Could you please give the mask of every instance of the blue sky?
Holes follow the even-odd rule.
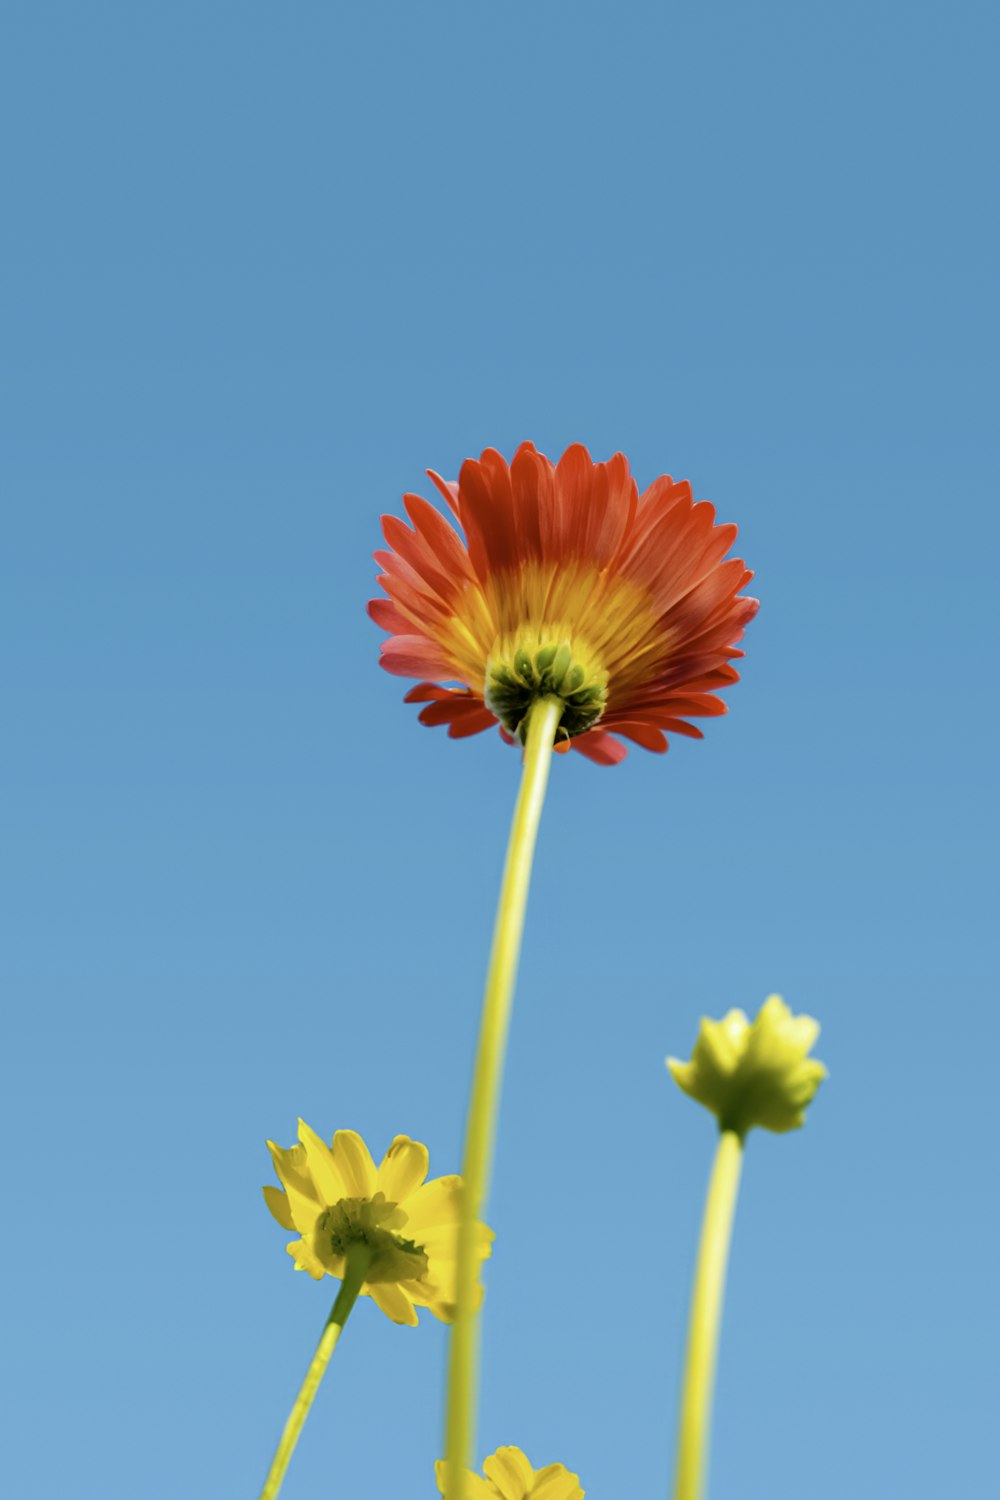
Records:
[[[829,1076],[800,1135],[752,1138],[738,1218],[717,1398],[711,1500],[984,1497],[1000,1488],[993,1428],[997,1383],[996,952],[986,936],[995,907],[996,212],[993,176],[995,12],[985,5],[228,4],[8,3],[0,14],[0,484],[6,501],[2,561],[5,1130],[10,1143],[3,1262],[8,1485],[20,1500],[254,1496],[330,1299],[293,1271],[260,1197],[267,1136],[290,1142],[300,1112],[322,1133],[354,1126],[378,1149],[403,1130],[429,1143],[436,1172],[457,1168],[467,1075],[517,759],[494,735],[456,744],[422,727],[376,659],[379,634],[365,617],[381,511],[486,445],[626,451],[642,484],[669,470],[738,524],[762,603],[730,714],[694,742],[604,772],[573,756],[555,766],[525,943],[490,1217],[499,1234],[489,1278],[481,1455],[504,1442],[578,1470],[590,1497],[664,1494],[670,1467],[688,1284],[712,1139],[711,1122],[669,1084],[662,1059],[691,1047],[700,1015],[756,1006],[772,989],[821,1019]],[[398,1330],[363,1303],[353,1318],[286,1483],[287,1500],[433,1493],[445,1336],[432,1319]]]

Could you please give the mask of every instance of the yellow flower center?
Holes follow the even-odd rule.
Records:
[[[312,1235],[312,1248],[320,1262],[333,1268],[332,1263],[339,1263],[352,1246],[363,1244],[372,1252],[372,1260],[364,1279],[369,1284],[415,1280],[424,1276],[428,1268],[427,1256],[421,1247],[397,1232],[407,1221],[407,1216],[395,1203],[387,1201],[382,1193],[376,1193],[373,1198],[346,1198],[325,1209],[317,1219]]]
[[[551,634],[543,628],[541,632],[521,631],[515,635],[499,637],[492,648],[486,667],[484,698],[487,706],[509,733],[523,742],[528,712],[537,699],[552,695],[562,698],[564,707],[556,738],[568,739],[583,733],[599,722],[606,706],[608,675],[582,643]]]

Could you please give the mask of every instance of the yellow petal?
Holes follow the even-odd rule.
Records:
[[[301,1233],[308,1233],[323,1207],[319,1200],[314,1182],[309,1173],[305,1149],[300,1145],[286,1150],[269,1141],[268,1145],[276,1171],[286,1191],[294,1227]]]
[[[819,1022],[809,1015],[794,1015],[779,995],[771,995],[765,1001],[758,1018],[757,1029],[765,1031],[770,1028],[778,1032],[786,1044],[803,1055],[810,1051],[818,1039],[821,1030]]]
[[[407,1230],[419,1241],[421,1231],[455,1224],[459,1215],[462,1180],[459,1175],[450,1175],[430,1181],[410,1195],[406,1202]]]
[[[401,1203],[422,1184],[428,1171],[429,1161],[427,1147],[401,1134],[393,1140],[379,1167],[377,1177],[377,1188],[383,1192],[389,1201]]]
[[[561,1464],[553,1464],[536,1473],[534,1487],[531,1493],[531,1500],[583,1500],[584,1492],[580,1485],[578,1476],[571,1473]]]
[[[484,1472],[497,1488],[503,1500],[526,1500],[531,1493],[534,1477],[534,1472],[524,1453],[517,1447],[502,1447],[483,1463]]]
[[[287,1245],[285,1250],[293,1257],[296,1270],[305,1271],[315,1280],[321,1280],[325,1273],[324,1267],[315,1257],[304,1241],[300,1239]]]
[[[445,1223],[429,1228],[421,1227],[418,1238],[421,1247],[431,1259],[437,1262],[444,1260],[454,1261],[457,1250],[457,1223]],[[475,1241],[477,1254],[481,1259],[488,1258],[491,1254],[495,1234],[488,1226],[480,1222],[476,1228]],[[408,1223],[404,1226],[406,1234],[416,1233],[412,1224]]]
[[[740,1008],[733,1008],[718,1022],[703,1020],[700,1031],[698,1042],[718,1070],[724,1072],[730,1072],[737,1066],[746,1046],[749,1024],[746,1014]]]
[[[309,1171],[305,1148],[301,1145],[296,1145],[290,1148],[283,1148],[269,1140],[267,1144],[277,1175],[286,1188],[290,1185],[302,1194],[315,1196],[315,1190]]]
[[[370,1153],[363,1139],[355,1131],[344,1130],[336,1132],[333,1141],[332,1156],[344,1185],[343,1197],[371,1198],[375,1194],[377,1173]]]
[[[336,1165],[332,1151],[311,1128],[300,1118],[299,1125],[299,1137],[306,1153],[307,1163],[318,1197],[323,1205],[333,1205],[345,1197],[355,1195],[346,1189],[343,1178]]]
[[[435,1290],[424,1287],[419,1283],[401,1283],[417,1306],[426,1308],[437,1320],[447,1325],[453,1324],[457,1310],[455,1302],[442,1300]]]
[[[271,1185],[265,1185],[262,1190],[267,1205],[272,1215],[285,1230],[294,1231],[296,1227],[292,1218],[291,1208],[287,1194],[282,1190]]]
[[[400,1285],[391,1283],[378,1283],[363,1289],[390,1320],[399,1325],[416,1326],[418,1322],[418,1316],[412,1301]]]
[[[421,1249],[430,1257],[441,1257],[454,1259],[457,1249],[457,1223],[440,1225],[429,1229],[421,1228],[419,1234],[411,1223],[407,1222],[401,1231],[408,1236],[412,1234],[419,1244]]]
[[[430,1307],[438,1294],[437,1283],[429,1281],[425,1278],[415,1278],[397,1283],[417,1305]]]
[[[453,1302],[444,1302],[436,1300],[426,1303],[428,1311],[439,1321],[448,1326],[454,1323],[457,1312],[457,1304]]]
[[[432,1259],[429,1265],[428,1272],[419,1280],[402,1283],[418,1305],[427,1306],[438,1319],[447,1323],[453,1322],[456,1310],[457,1282],[457,1271],[454,1259]],[[481,1280],[476,1284],[473,1305],[478,1308],[482,1303],[485,1293],[484,1285]]]

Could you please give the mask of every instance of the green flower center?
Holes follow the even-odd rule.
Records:
[[[311,1236],[311,1248],[322,1264],[334,1268],[353,1246],[365,1245],[373,1256],[365,1278],[368,1284],[414,1280],[424,1276],[428,1268],[427,1257],[421,1246],[397,1232],[406,1224],[406,1214],[394,1203],[387,1201],[382,1193],[376,1193],[373,1198],[345,1198],[320,1213]]]
[[[600,720],[607,702],[607,674],[589,654],[564,639],[545,639],[530,631],[512,639],[501,639],[496,642],[487,663],[484,694],[485,704],[511,735],[524,743],[527,715],[536,699],[552,695],[562,698],[564,707],[557,733],[557,740],[566,740],[586,732]]]

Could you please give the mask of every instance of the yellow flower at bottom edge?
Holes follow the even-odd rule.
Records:
[[[302,1236],[286,1247],[296,1266],[318,1281],[325,1275],[343,1279],[348,1249],[362,1243],[372,1256],[360,1294],[368,1296],[396,1324],[417,1324],[416,1306],[425,1306],[443,1322],[454,1317],[456,1240],[462,1180],[457,1174],[426,1181],[429,1162],[427,1147],[403,1135],[395,1137],[377,1169],[364,1140],[354,1131],[337,1131],[330,1147],[303,1121],[299,1120],[299,1144],[286,1149],[267,1142],[282,1189],[266,1185],[263,1190],[269,1210],[281,1226]],[[481,1261],[491,1254],[492,1231],[480,1223],[477,1249]]]
[[[584,1494],[577,1475],[570,1472],[561,1464],[551,1464],[536,1472],[520,1448],[511,1446],[498,1449],[483,1465],[485,1479],[467,1470],[466,1493],[467,1500],[583,1500]],[[439,1461],[435,1467],[439,1492],[444,1495],[447,1466],[446,1461]]]

